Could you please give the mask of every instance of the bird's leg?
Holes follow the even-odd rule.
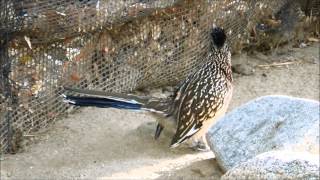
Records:
[[[154,137],[156,141],[159,137],[164,127],[160,124],[158,122],[156,129],[156,131]]]
[[[167,132],[175,132],[176,126],[176,124],[173,118],[172,117],[168,117],[154,113],[151,114],[156,118],[157,122],[156,130],[154,135],[154,139],[157,140],[160,136],[164,129],[166,129]]]

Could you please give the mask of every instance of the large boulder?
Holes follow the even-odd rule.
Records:
[[[221,119],[211,128],[207,134],[207,140],[210,147],[215,154],[218,162],[222,169],[226,171],[237,165],[250,159],[261,153],[273,150],[278,150],[289,149],[293,151],[305,151],[315,154],[319,154],[319,102],[305,99],[282,96],[265,96],[249,102],[234,110]]]
[[[310,153],[304,152],[278,151],[271,151],[269,152],[263,153],[247,161],[236,166],[227,172],[221,179],[224,180],[245,179],[249,180],[266,179],[298,179],[305,180],[303,179],[314,180],[319,180],[319,155],[315,155]]]

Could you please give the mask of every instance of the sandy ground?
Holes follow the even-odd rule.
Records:
[[[1,157],[1,179],[40,179],[49,178],[54,179],[79,178],[94,179],[92,178],[123,179],[143,178],[148,179],[219,179],[222,174],[211,152],[196,152],[184,147],[176,149],[168,149],[170,139],[166,133],[157,141],[153,140],[155,125],[153,117],[148,113],[128,111],[113,109],[83,108],[80,113],[76,113],[63,120],[58,121],[46,131],[35,135],[33,143],[24,148],[24,152],[13,155],[5,155]],[[315,44],[309,47],[301,49],[296,49],[283,55],[271,56],[265,56],[261,54],[250,56],[241,55],[233,57],[233,64],[245,64],[236,70],[239,74],[234,72],[235,86],[234,95],[229,110],[234,108],[256,97],[273,94],[279,94],[319,100],[319,44]],[[289,65],[282,65],[278,67],[256,67],[260,64],[285,63],[290,61]]]

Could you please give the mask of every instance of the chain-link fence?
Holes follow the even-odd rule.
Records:
[[[69,106],[63,103],[59,94],[63,93],[63,85],[117,92],[131,91],[138,88],[155,87],[175,84],[201,63],[209,48],[209,31],[213,23],[223,27],[227,32],[230,44],[234,53],[255,48],[265,50],[272,49],[285,42],[305,39],[306,32],[314,21],[318,22],[319,10],[319,4],[317,0],[310,1],[292,2],[285,0],[278,1],[252,0],[124,0],[117,1],[107,0],[1,0],[0,7],[0,81],[0,134],[1,152],[14,152],[19,146],[19,141],[23,136],[47,126],[70,110]],[[311,33],[319,33],[319,27],[315,27]],[[313,15],[309,17],[304,14]]]

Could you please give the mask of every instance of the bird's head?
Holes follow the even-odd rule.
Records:
[[[210,36],[211,34],[212,43],[211,47],[212,53],[221,56],[223,56],[224,57],[220,59],[222,60],[226,60],[227,63],[230,63],[231,59],[231,54],[230,49],[227,42],[227,36],[223,28],[213,25],[213,27]]]
[[[221,28],[214,25],[211,33],[211,37],[213,42],[213,48],[216,49],[220,49],[224,47],[226,43],[226,39],[227,37],[225,33],[224,29]]]
[[[227,73],[228,78],[232,81],[231,70],[231,52],[227,42],[227,37],[225,31],[221,28],[214,25],[212,31],[211,30],[212,46],[212,53],[211,51],[213,58],[212,59],[219,62],[220,65]]]

